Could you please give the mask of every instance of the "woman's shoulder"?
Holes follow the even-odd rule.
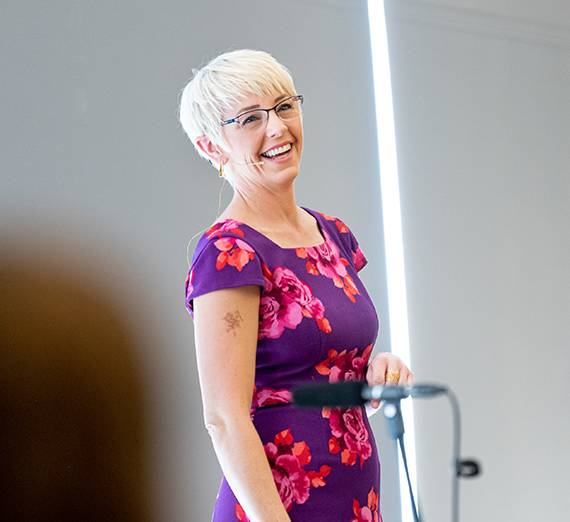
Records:
[[[306,211],[313,215],[317,220],[321,227],[327,229],[327,232],[333,231],[336,234],[351,234],[350,230],[347,226],[341,219],[328,215],[328,214],[303,207]]]
[[[234,235],[242,237],[245,237],[247,226],[244,222],[229,218],[217,221],[205,231],[201,239],[206,241],[221,237],[225,235],[229,236]]]
[[[322,230],[326,232],[326,237],[330,238],[337,246],[343,254],[352,259],[357,271],[359,271],[368,263],[364,255],[355,236],[346,224],[340,219],[321,212],[314,211],[307,209],[306,210],[315,216]]]
[[[254,247],[255,241],[250,241],[248,226],[234,220],[223,220],[215,223],[205,232],[199,240],[193,255],[190,271],[186,280],[186,297],[188,310],[192,311],[192,300],[201,295],[218,290],[253,285],[264,287],[265,281],[263,274],[261,257]]]
[[[232,219],[225,219],[217,221],[206,230],[199,239],[194,251],[192,264],[206,252],[212,250],[224,250],[232,246],[238,246],[243,249],[253,251],[251,232],[250,228],[245,224],[239,221]]]

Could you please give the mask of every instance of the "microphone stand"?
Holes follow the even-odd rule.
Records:
[[[431,384],[397,387],[384,387],[378,386],[368,387],[364,381],[347,381],[330,384],[302,386],[293,391],[293,402],[302,407],[348,407],[365,403],[371,400],[381,400],[384,405],[382,409],[387,425],[390,437],[399,442],[403,462],[406,473],[412,507],[414,522],[420,522],[420,518],[414,497],[409,472],[404,442],[404,426],[400,403],[401,399],[409,397],[415,398],[435,396],[441,394],[446,394],[451,403],[454,431],[453,466],[452,501],[452,522],[459,522],[459,478],[476,477],[480,472],[480,465],[475,459],[462,459],[460,452],[460,441],[461,437],[459,405],[456,397],[448,388],[439,385]]]
[[[417,509],[410,477],[407,461],[404,442],[404,435],[405,431],[401,409],[400,399],[390,399],[385,401],[383,408],[383,414],[387,421],[389,435],[393,440],[397,440],[399,443],[403,462],[408,484],[414,522],[420,522],[419,513]]]
[[[480,465],[478,461],[474,459],[461,459],[461,427],[459,403],[454,393],[449,390],[444,391],[450,401],[452,409],[454,439],[453,450],[452,507],[452,522],[459,522],[459,482],[461,478],[467,478],[476,477],[480,472]],[[401,409],[400,398],[390,398],[385,400],[383,408],[383,414],[387,421],[387,426],[390,438],[399,441],[402,458],[407,478],[414,520],[414,522],[420,522],[419,513],[416,507],[407,462],[404,444],[404,427]]]

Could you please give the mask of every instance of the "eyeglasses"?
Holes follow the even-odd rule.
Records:
[[[281,101],[276,105],[269,109],[256,109],[247,111],[229,120],[223,121],[219,124],[222,126],[234,123],[238,123],[242,130],[247,132],[258,131],[265,129],[269,118],[269,112],[273,110],[282,121],[289,121],[301,116],[301,106],[303,99],[303,95],[296,95]]]

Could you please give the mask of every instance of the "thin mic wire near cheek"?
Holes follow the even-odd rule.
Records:
[[[250,166],[263,165],[264,163],[264,161],[257,162],[243,163],[239,163],[234,160],[231,160],[232,163],[239,166]]]

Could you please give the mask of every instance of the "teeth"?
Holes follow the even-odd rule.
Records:
[[[265,153],[261,154],[262,156],[270,158],[284,153],[289,151],[291,148],[291,144],[288,144],[281,147],[274,149],[271,150]]]

